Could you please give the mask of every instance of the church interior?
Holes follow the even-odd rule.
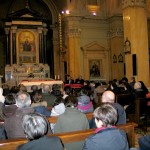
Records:
[[[17,78],[17,82],[27,77],[44,78],[61,79],[63,82],[68,74],[75,80],[80,74],[86,80],[96,80],[108,82],[110,80],[115,79],[119,80],[123,77],[131,78],[133,75],[138,81],[141,80],[148,86],[150,85],[149,77],[150,73],[149,68],[150,23],[150,0],[142,1],[144,0],[60,0],[0,0],[0,75],[4,78],[3,82],[11,79],[12,78]]]
[[[58,136],[64,145],[70,143],[74,145],[73,142],[82,142],[90,135],[97,134],[95,128],[105,128],[104,124],[99,117],[100,113],[96,115],[94,113],[97,107],[107,105],[113,109],[115,115],[109,118],[115,117],[112,125],[106,127],[124,130],[128,138],[111,138],[116,140],[127,139],[127,147],[132,147],[139,148],[139,137],[150,133],[150,0],[0,0],[0,149],[8,150],[12,150],[27,142],[27,139],[17,139],[18,136],[9,136],[9,131],[6,126],[7,122],[11,117],[13,122],[8,123],[8,127],[13,132],[18,131],[18,127],[14,124],[20,125],[22,134],[19,138],[25,138],[27,133],[22,130],[21,121],[26,109],[32,110],[30,113],[36,112],[40,114],[35,108],[41,106],[49,112],[45,115],[47,127],[44,136],[48,133],[49,124],[55,125],[58,121],[58,125],[63,124],[67,130],[57,132],[49,137]],[[12,113],[8,112],[8,116],[3,116],[4,112],[4,108],[9,108],[6,102],[8,94],[12,95],[14,102],[8,105],[12,106]],[[59,118],[66,113],[68,109],[72,110],[62,119],[67,125],[59,122]],[[75,129],[85,118],[86,127]],[[1,140],[1,126],[6,134],[5,141]],[[77,118],[75,115],[67,117],[73,109],[78,113]],[[26,103],[27,99],[30,101],[27,106],[23,105],[19,107],[19,103]],[[14,117],[20,117],[19,123],[14,121]],[[38,134],[35,139],[30,139],[28,143],[38,139]],[[75,128],[69,131],[67,126]],[[85,96],[80,103],[80,97]],[[120,117],[122,122],[117,124]],[[39,144],[39,146],[46,146],[46,144]],[[94,122],[93,127],[89,125]],[[107,117],[107,113],[102,116]],[[15,126],[14,130],[11,126]],[[81,120],[76,119],[81,117]],[[20,116],[21,111],[23,112]]]

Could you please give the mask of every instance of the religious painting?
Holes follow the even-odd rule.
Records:
[[[17,37],[18,55],[18,62],[19,64],[26,63],[37,63],[36,60],[37,43],[36,40],[37,42],[37,37],[36,33],[31,30],[20,30],[22,31],[18,32]]]
[[[94,78],[92,79],[97,78],[99,78],[101,76],[101,72],[100,69],[101,71],[100,66],[101,64],[99,59],[92,59],[94,60],[89,60],[89,70],[90,78]]]
[[[124,50],[125,54],[128,54],[129,53],[130,55],[131,51],[131,44],[129,40],[128,39],[127,37],[126,40],[124,44]]]

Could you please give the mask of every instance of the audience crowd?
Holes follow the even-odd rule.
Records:
[[[120,81],[114,79],[108,83],[103,82],[99,82],[89,81],[82,79],[82,75],[74,81],[68,74],[67,79],[64,83],[64,87],[63,91],[59,90],[61,89],[59,85],[55,84],[51,86],[46,84],[41,84],[39,88],[36,84],[31,86],[31,90],[32,91],[28,92],[26,87],[21,84],[18,86],[14,86],[10,89],[6,88],[0,88],[0,119],[5,122],[0,128],[0,139],[27,138],[29,142],[25,144],[18,147],[18,150],[33,149],[40,149],[47,150],[46,145],[52,149],[62,150],[64,146],[68,150],[98,150],[100,146],[103,150],[107,149],[118,150],[128,150],[129,148],[127,139],[125,133],[116,128],[116,125],[126,124],[127,120],[127,114],[132,108],[132,112],[135,108],[135,102],[137,98],[144,98],[149,97],[149,93],[147,88],[142,81],[136,81],[135,77],[131,77],[130,83],[127,78],[123,77]],[[81,130],[89,129],[90,128],[96,128],[94,135],[90,137],[85,141],[79,142],[75,142],[63,145],[58,137],[49,138],[46,134],[60,133]],[[116,96],[121,94],[130,94],[133,100],[129,105],[123,106],[115,101],[116,100]],[[49,124],[45,117],[58,116],[57,124]],[[150,148],[150,144],[144,145],[145,143],[142,137],[139,141],[139,145],[142,150],[147,150]],[[94,116],[92,120],[87,120],[85,113],[89,113],[93,112]],[[71,84],[81,84],[83,87],[75,89],[71,87]],[[146,138],[150,142],[150,134]],[[2,132],[6,134],[1,134]]]

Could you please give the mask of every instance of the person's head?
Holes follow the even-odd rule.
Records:
[[[112,106],[113,105],[109,103],[105,103],[99,106],[99,107],[95,109],[94,114],[95,121],[97,128],[104,127],[110,127],[115,125],[117,121],[117,113],[116,109]]]
[[[134,89],[137,90],[137,89],[141,89],[142,86],[140,82],[136,82],[134,85]]]
[[[15,98],[14,98],[13,94],[7,94],[9,95],[5,96],[5,102],[4,103],[5,105],[9,105],[16,104]]]
[[[25,85],[21,84],[19,86],[19,90],[25,92],[27,92],[27,87],[26,89]]]
[[[52,91],[59,91],[60,89],[60,85],[58,84],[53,84],[52,87]]]
[[[72,78],[69,74],[67,77],[68,80],[71,80]]]
[[[111,91],[105,91],[102,95],[102,103],[109,103],[107,102],[111,103],[114,103],[115,101],[115,94]]]
[[[31,89],[33,92],[38,90],[38,86],[37,85],[33,85],[32,84]]]
[[[135,82],[135,77],[133,75],[131,78],[131,82]]]
[[[95,88],[96,88],[102,84],[99,83],[95,83]]]
[[[42,102],[43,101],[42,96],[42,92],[39,90],[35,91],[34,90],[32,97],[33,102],[35,103]]]
[[[122,78],[122,82],[128,82],[128,78],[124,77]]]
[[[18,86],[12,86],[11,91],[10,89],[10,93],[12,93],[17,94],[19,91],[20,90]]]
[[[64,99],[60,96],[58,97],[57,98],[55,101],[53,106],[59,105],[59,104],[64,102]]]
[[[48,84],[44,84],[43,87],[42,92],[45,93],[49,93],[50,91],[50,86]]]
[[[72,94],[72,90],[71,86],[65,86],[64,88],[65,94],[69,95]]]
[[[17,107],[22,108],[29,107],[31,103],[31,99],[29,94],[26,92],[21,92],[23,91],[20,92],[16,94],[16,99],[15,97]]]
[[[39,114],[33,113],[29,114],[24,115],[22,121],[23,121],[22,124],[24,131],[24,132],[29,140],[40,139],[38,138],[42,137],[47,134],[48,130],[49,127],[48,122],[45,117]]]
[[[91,81],[85,80],[84,81],[84,86],[87,86],[85,85],[89,86],[90,82]]]
[[[77,105],[77,97],[73,96],[74,95],[69,95],[69,97],[68,95],[64,101],[64,105],[67,107],[76,107]]]

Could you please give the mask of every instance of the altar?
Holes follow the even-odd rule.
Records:
[[[5,81],[6,83],[10,81],[12,81],[16,83],[16,85],[17,85],[24,80],[46,80],[50,79],[50,67],[46,64],[22,64],[18,65],[16,64],[12,64],[14,65],[9,66],[11,65],[6,65],[5,70]]]
[[[47,84],[51,86],[50,87],[51,89],[53,84],[58,84],[60,87],[61,92],[63,89],[63,81],[59,80],[30,80],[28,81],[23,81],[18,84],[22,84],[26,86],[28,92],[32,91],[31,90],[31,86],[33,85],[37,85],[39,89],[40,87],[40,86],[43,82],[43,84]]]

